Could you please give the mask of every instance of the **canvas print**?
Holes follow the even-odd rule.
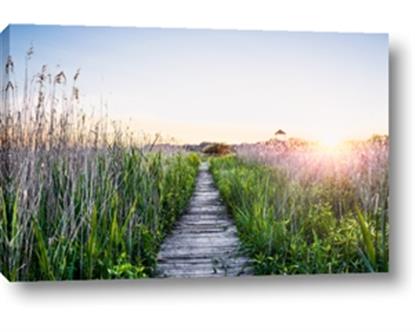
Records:
[[[10,25],[1,33],[0,47],[1,82],[0,145],[0,271],[9,281],[19,281],[162,278],[235,277],[271,275],[370,273],[389,272],[389,235],[388,34],[334,33],[109,27]]]

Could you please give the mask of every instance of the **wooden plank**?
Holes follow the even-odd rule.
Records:
[[[177,223],[172,232],[165,240],[158,255],[157,276],[162,277],[211,277],[248,275],[253,274],[250,259],[242,254],[241,246],[233,220],[227,215],[226,209],[214,184],[212,176],[209,172],[207,163],[201,163],[194,192],[186,212]]]

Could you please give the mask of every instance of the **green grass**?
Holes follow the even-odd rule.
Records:
[[[193,191],[200,157],[195,154],[188,154],[168,144],[158,145],[160,137],[143,137],[103,116],[95,116],[92,112],[86,113],[80,97],[80,91],[78,87],[79,71],[71,75],[62,71],[50,72],[45,65],[32,78],[27,74],[23,83],[24,94],[17,93],[18,82],[12,81],[13,59],[9,57],[2,76],[9,84],[3,95],[0,116],[0,270],[9,280],[54,280],[132,278],[153,276],[159,245],[185,207]],[[30,73],[29,62],[33,52],[32,47],[26,54],[26,73]]]
[[[127,148],[99,153],[88,158],[74,170],[70,154],[51,157],[47,162],[42,158],[35,161],[34,168],[44,168],[33,173],[30,182],[11,181],[8,190],[0,189],[0,218],[1,271],[11,280],[55,280],[121,278],[134,278],[152,275],[159,244],[184,209],[192,193],[199,161],[197,155],[186,155],[178,154],[167,157],[160,153],[142,154],[140,150]]]
[[[354,193],[358,189],[344,179],[329,178],[319,181],[300,180],[282,168],[267,166],[263,163],[244,161],[234,156],[211,159],[210,165],[216,183],[236,223],[240,237],[254,260],[256,274],[301,274],[388,271],[388,223],[385,205],[380,205],[376,211],[366,208]],[[339,205],[343,206],[340,214],[338,210]],[[388,191],[386,187],[376,189]]]

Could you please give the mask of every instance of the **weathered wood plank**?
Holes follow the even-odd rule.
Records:
[[[234,223],[226,213],[226,209],[215,186],[211,175],[208,170],[208,163],[201,163],[195,189],[186,212],[178,222],[172,232],[165,240],[158,255],[157,272],[158,277],[210,277],[252,275],[252,268],[249,259],[241,253],[241,247]]]

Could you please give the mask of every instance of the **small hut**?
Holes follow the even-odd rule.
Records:
[[[274,135],[275,135],[275,139],[278,141],[285,141],[286,139],[286,132],[281,129],[277,130],[279,131],[276,131]]]

